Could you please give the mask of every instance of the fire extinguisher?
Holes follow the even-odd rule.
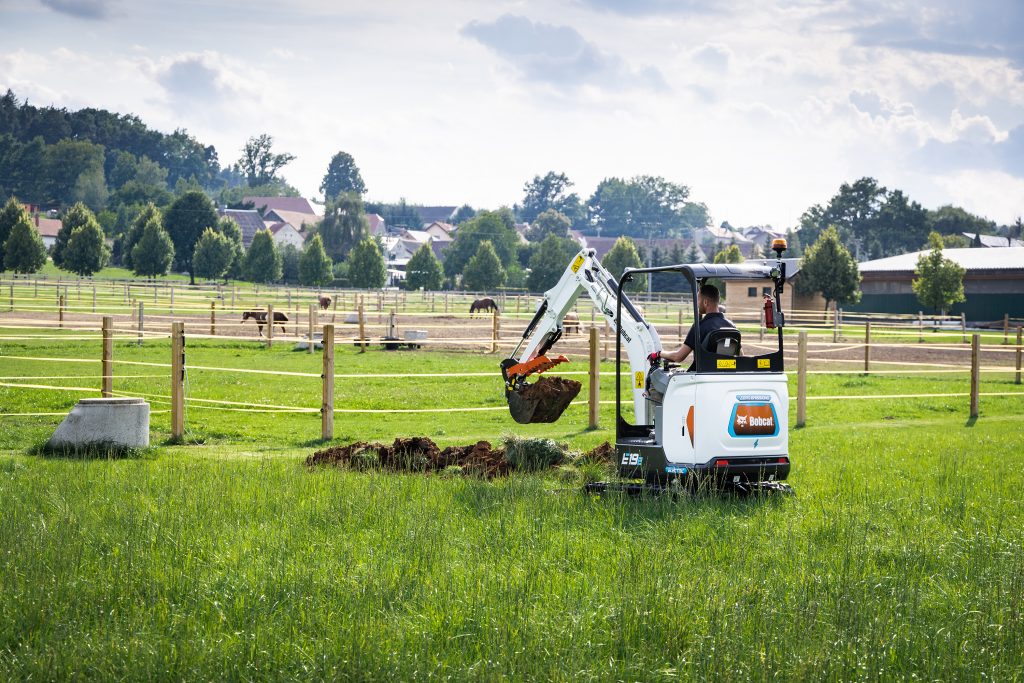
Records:
[[[764,315],[765,327],[768,329],[775,329],[774,312],[774,302],[771,296],[766,294],[764,297]]]

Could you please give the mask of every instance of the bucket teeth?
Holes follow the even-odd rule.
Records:
[[[507,375],[510,381],[516,378],[520,379],[524,379],[532,374],[540,374],[556,366],[561,363],[568,362],[568,359],[563,355],[554,358],[550,358],[546,356],[539,356],[530,360],[510,366],[507,370]]]

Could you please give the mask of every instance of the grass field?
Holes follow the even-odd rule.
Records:
[[[0,679],[188,679],[517,680],[1020,679],[1024,674],[1024,434],[1020,428],[1024,396],[983,397],[980,419],[967,420],[967,397],[810,402],[807,428],[791,430],[794,497],[779,499],[594,499],[552,476],[520,475],[495,482],[304,468],[302,458],[320,445],[318,414],[235,412],[189,405],[187,445],[169,446],[167,413],[153,415],[153,450],[126,460],[78,460],[27,455],[59,423],[59,416],[15,417],[3,413],[64,411],[81,393],[0,386]],[[338,409],[502,407],[496,355],[434,352],[359,353],[339,346],[338,373],[496,372],[493,377],[338,379],[335,398]],[[426,434],[442,445],[498,440],[503,433],[553,437],[581,450],[611,438],[612,406],[603,405],[601,430],[586,431],[586,408],[572,407],[558,424],[516,427],[505,412],[336,414],[337,441]],[[98,341],[5,341],[0,347],[3,381],[98,388],[99,364],[18,360],[10,357],[96,358]],[[189,372],[189,397],[270,405],[318,407],[320,379],[195,370]],[[191,340],[188,365],[320,373],[320,357],[247,343]],[[810,396],[957,393],[968,390],[966,374],[898,376],[813,375]],[[116,364],[115,390],[166,395],[165,368]],[[138,347],[118,342],[114,359],[165,363],[170,355],[166,340]],[[984,375],[983,392],[1019,391],[1009,373]],[[601,398],[612,398],[613,384],[605,371]]]

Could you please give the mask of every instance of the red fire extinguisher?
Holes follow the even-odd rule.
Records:
[[[768,329],[775,329],[774,314],[774,302],[771,296],[766,294],[764,297],[764,317],[765,327]]]

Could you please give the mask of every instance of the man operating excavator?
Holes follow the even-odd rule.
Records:
[[[714,285],[705,282],[700,288],[698,296],[698,310],[701,315],[700,326],[700,344],[704,344],[711,333],[722,328],[736,329],[735,325],[729,320],[724,315],[719,309],[720,296],[718,288]],[[691,326],[683,343],[676,349],[672,351],[657,351],[648,355],[648,360],[653,364],[663,359],[676,363],[681,363],[690,355],[698,342],[696,338],[697,328],[696,323]]]

